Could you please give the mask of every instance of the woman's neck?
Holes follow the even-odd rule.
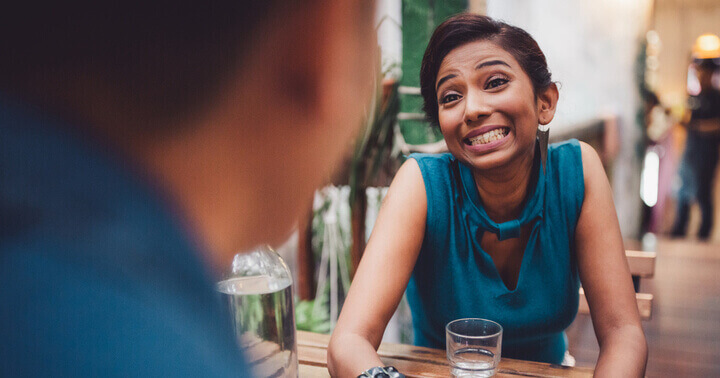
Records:
[[[528,154],[524,158],[506,166],[487,171],[472,171],[480,198],[487,214],[493,221],[500,223],[515,219],[519,217],[532,182],[533,174],[534,154]]]

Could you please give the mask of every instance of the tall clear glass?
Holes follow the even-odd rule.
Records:
[[[237,254],[234,258],[231,271],[227,278],[216,285],[218,290],[229,307],[235,332],[240,346],[255,375],[259,377],[298,377],[298,364],[295,321],[292,288],[292,278],[289,268],[278,254],[267,246],[258,248],[248,253]]]
[[[494,375],[500,361],[502,344],[502,336],[503,330],[501,325],[493,321],[479,318],[466,318],[452,321],[446,325],[446,345],[447,357],[451,365],[451,373],[453,377],[489,377]]]

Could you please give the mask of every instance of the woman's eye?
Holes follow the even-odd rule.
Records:
[[[504,78],[495,78],[488,82],[486,86],[486,89],[491,89],[496,88],[510,81]]]
[[[452,93],[454,94],[449,94],[442,97],[440,101],[441,104],[444,104],[452,102],[460,99],[460,95],[456,94]]]

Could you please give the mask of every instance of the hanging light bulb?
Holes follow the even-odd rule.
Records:
[[[716,35],[708,33],[699,36],[696,40],[695,44],[693,48],[693,54],[694,58],[699,59],[712,59],[720,57],[720,38]]]

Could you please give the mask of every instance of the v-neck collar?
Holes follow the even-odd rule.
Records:
[[[520,288],[525,271],[535,249],[539,220],[543,218],[545,197],[546,178],[550,172],[549,165],[543,173],[537,154],[533,167],[535,173],[536,181],[530,185],[535,187],[529,191],[519,218],[501,223],[494,222],[488,215],[483,205],[479,195],[471,168],[462,163],[458,163],[459,176],[462,187],[461,191],[456,196],[465,198],[455,198],[463,214],[463,219],[472,236],[472,242],[475,250],[480,254],[475,257],[484,261],[487,271],[500,286],[496,295],[504,295],[516,293]],[[519,236],[521,227],[527,224],[532,225],[531,233],[523,250],[523,254],[515,287],[511,290],[502,278],[490,255],[481,246],[482,235],[486,230],[497,234],[500,241]]]
[[[523,209],[519,218],[501,223],[494,222],[488,215],[483,205],[479,195],[471,168],[460,162],[458,163],[462,185],[466,196],[470,201],[462,201],[463,210],[473,223],[479,225],[483,231],[489,231],[497,234],[500,241],[520,236],[520,228],[524,225],[543,217],[544,197],[547,173],[540,169],[540,165],[537,157],[533,165],[534,175],[537,179],[534,185],[534,189],[525,200]]]

